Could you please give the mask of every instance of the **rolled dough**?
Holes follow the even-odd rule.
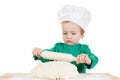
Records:
[[[60,61],[50,61],[52,62],[41,63],[34,67],[31,71],[32,72],[30,72],[32,76],[36,78],[47,79],[54,79],[59,78],[57,79],[61,78],[65,79],[77,77],[79,74],[77,70],[77,67],[74,65],[68,62]]]
[[[69,62],[76,61],[76,57],[75,57],[71,54],[64,53],[56,52],[47,51],[43,51],[40,55],[42,57],[46,59],[54,60],[61,61],[65,61]]]

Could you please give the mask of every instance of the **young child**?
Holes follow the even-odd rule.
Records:
[[[98,62],[98,58],[92,53],[88,45],[87,44],[83,44],[79,43],[81,38],[82,40],[84,37],[85,28],[90,21],[91,20],[91,16],[89,11],[85,8],[71,5],[67,5],[65,6],[59,10],[58,15],[59,20],[62,25],[62,29],[63,35],[62,33],[64,43],[60,42],[55,44],[53,48],[49,49],[44,49],[48,51],[59,52],[64,53],[71,54],[76,57],[77,57],[77,61],[72,61],[71,63],[75,65],[77,68],[79,73],[85,73],[86,71],[86,69],[90,69],[94,67],[95,67],[95,66]],[[40,55],[43,50],[40,48],[34,48],[32,52],[33,56],[35,60],[41,60],[43,62],[51,61],[52,60],[45,59],[41,57],[40,56]]]

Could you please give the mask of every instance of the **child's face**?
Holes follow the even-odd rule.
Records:
[[[72,22],[63,22],[62,25],[62,29],[63,35],[62,33],[64,42],[68,44],[69,45],[73,45],[79,42],[80,39],[84,37],[83,33],[82,35],[80,31],[82,30],[81,29],[80,26],[79,26],[76,24]]]

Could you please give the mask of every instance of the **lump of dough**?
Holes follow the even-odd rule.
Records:
[[[46,79],[50,79],[63,78],[61,79],[72,78],[77,77],[79,73],[78,74],[77,67],[76,66],[68,62],[60,61],[50,61],[52,62],[41,63],[34,67],[31,71],[31,75],[36,78]]]

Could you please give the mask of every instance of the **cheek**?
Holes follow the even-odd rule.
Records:
[[[78,41],[80,40],[80,36],[74,36],[74,38],[77,42]]]
[[[79,41],[81,39],[77,37],[76,39],[75,37],[75,41]]]
[[[66,36],[64,35],[62,35],[62,37],[64,40]]]

